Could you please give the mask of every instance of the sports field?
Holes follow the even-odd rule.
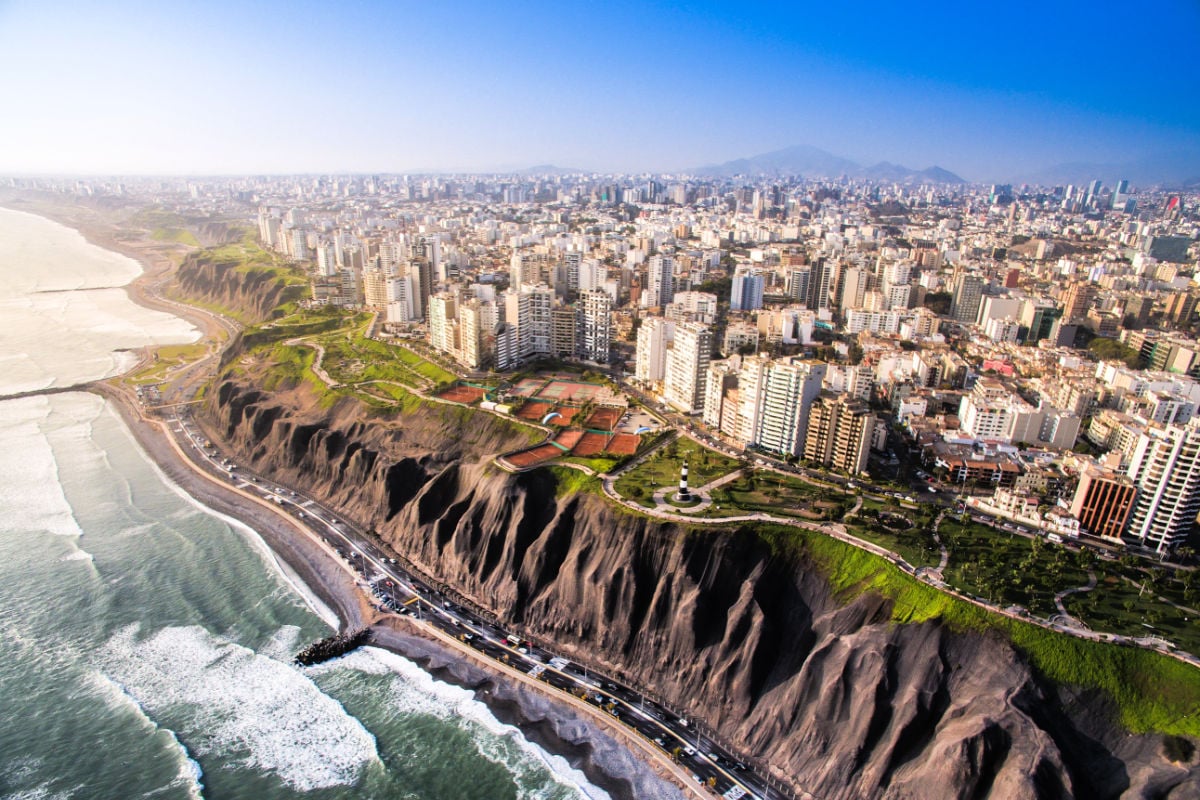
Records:
[[[485,390],[480,388],[463,386],[457,386],[437,395],[442,399],[454,402],[469,404],[474,404],[486,396]]]

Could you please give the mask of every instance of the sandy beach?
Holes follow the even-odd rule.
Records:
[[[206,507],[243,522],[263,540],[286,575],[299,582],[337,616],[342,628],[372,625],[373,644],[413,660],[438,679],[472,690],[500,720],[513,725],[546,750],[561,755],[616,800],[707,796],[685,772],[659,755],[653,744],[645,742],[592,707],[492,661],[432,629],[401,616],[379,614],[352,570],[312,533],[262,499],[237,490],[193,466],[163,422],[145,415],[136,397],[113,379],[96,388],[113,404],[145,452],[173,482]],[[127,255],[140,263],[145,271],[126,288],[131,299],[142,306],[184,317],[202,331],[203,341],[224,341],[228,326],[208,313],[163,299],[157,292],[173,273],[178,246],[142,239],[118,228],[94,209],[41,202],[21,202],[0,195],[0,206],[43,216],[79,231],[92,244]]]

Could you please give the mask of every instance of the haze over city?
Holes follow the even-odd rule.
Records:
[[[10,111],[0,132],[0,172],[168,174],[513,170],[541,164],[600,171],[684,171],[798,145],[813,146],[864,165],[886,160],[919,170],[936,164],[973,181],[1055,179],[1057,165],[1083,162],[1109,180],[1186,180],[1200,175],[1200,68],[1190,54],[1200,31],[1200,6],[1179,0],[1119,10],[1077,2],[974,8],[961,4],[720,4],[612,3],[601,6],[531,3],[515,9],[497,4],[276,3],[115,3],[91,5],[17,1],[0,3],[0,73],[21,78],[0,82],[0,103]]]

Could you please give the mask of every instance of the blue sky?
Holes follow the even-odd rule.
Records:
[[[979,181],[1021,175],[1063,161],[1124,161],[1166,152],[1200,152],[1200,1],[1168,0],[1138,5],[1071,1],[989,3],[505,3],[126,2],[0,1],[0,172],[183,173],[374,171],[513,168],[548,163],[602,170],[676,170],[806,143],[864,163],[888,160],[919,168],[937,164]]]

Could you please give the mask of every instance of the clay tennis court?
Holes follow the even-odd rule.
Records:
[[[446,391],[437,396],[443,399],[449,401],[467,404],[472,404],[482,399],[486,396],[485,390],[480,388],[463,386],[457,386]]]
[[[553,403],[535,402],[526,402],[516,413],[515,416],[524,420],[540,422],[543,417],[554,409]]]
[[[576,456],[585,457],[598,455],[604,452],[605,447],[608,443],[608,436],[601,434],[588,432],[584,434],[572,452],[572,455]]]
[[[508,462],[518,469],[523,469],[564,455],[564,451],[552,444],[546,444],[505,457]]]
[[[602,430],[611,431],[615,428],[621,417],[622,413],[620,409],[608,407],[602,407],[593,411],[584,424],[584,427],[595,430]]]
[[[558,434],[554,441],[566,451],[569,451],[576,446],[584,434],[581,430],[565,430]]]
[[[614,435],[608,444],[606,452],[611,455],[618,455],[622,456],[635,454],[640,444],[640,435],[619,433]]]
[[[570,424],[579,411],[578,408],[570,406],[559,406],[555,409],[562,416],[551,420],[550,424],[566,426]]]

